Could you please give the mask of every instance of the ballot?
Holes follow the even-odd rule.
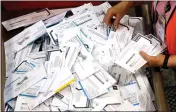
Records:
[[[133,39],[123,50],[120,54],[118,58],[115,60],[115,64],[116,63],[133,73],[134,73],[146,63],[146,60],[145,60],[140,56],[139,52],[142,51],[143,51],[149,54],[150,55],[154,54],[155,52],[156,54],[154,56],[157,54],[161,53],[162,52],[164,48],[162,47],[163,48],[159,50],[159,49],[154,52],[154,51],[152,50],[157,49],[157,48],[154,42],[158,40],[152,41],[148,38],[140,34],[137,34]],[[160,46],[162,45],[158,45],[158,47]]]

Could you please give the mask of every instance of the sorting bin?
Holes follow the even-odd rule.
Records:
[[[65,2],[61,1],[63,2],[57,1],[59,2],[46,2],[48,1],[42,2],[33,2],[35,1],[26,2],[26,3],[21,1],[15,2],[16,1],[11,2],[4,1],[2,4],[1,21],[3,21],[29,13],[35,11],[39,9],[46,8],[46,7],[50,9],[53,8],[57,8],[57,9],[66,7],[70,6],[74,7],[82,5],[85,3],[88,3],[88,1],[84,2],[72,2],[74,1],[68,2],[70,1]],[[151,85],[155,94],[155,97],[156,107],[158,111],[168,111],[168,108],[166,98],[164,92],[164,88],[163,83],[162,76],[158,68],[151,68],[152,70],[152,81]],[[23,30],[24,28],[15,29],[15,30],[7,32],[5,28],[4,28],[1,23],[1,108],[3,112],[4,110],[4,94],[5,76],[6,76],[5,73],[5,61],[4,42],[6,41]],[[135,7],[138,9],[133,8],[126,14],[128,14],[132,16],[140,16],[144,17],[144,24],[146,32],[147,33],[151,33],[151,31],[152,23],[150,22],[151,18],[151,5],[149,4],[139,7]],[[102,1],[96,2],[94,0],[93,4],[96,5],[103,3]],[[111,5],[114,5],[119,2],[110,2]],[[36,6],[29,6],[27,5],[32,4]],[[19,6],[23,4],[25,6]]]

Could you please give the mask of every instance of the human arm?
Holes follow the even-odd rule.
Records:
[[[140,54],[147,62],[147,64],[145,65],[152,67],[162,67],[163,66],[164,58],[165,60],[165,55],[161,54],[160,54],[156,56],[150,56],[144,52],[142,51],[141,50]],[[176,68],[176,55],[171,55],[168,60],[167,67],[170,68]]]

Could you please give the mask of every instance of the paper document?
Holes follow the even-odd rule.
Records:
[[[22,75],[16,74],[12,74],[11,77],[10,75],[6,81],[4,95],[5,93],[5,102],[7,102],[19,95],[19,94],[23,92],[36,83],[46,76],[47,76],[47,75],[44,68],[42,64],[38,67],[37,67],[33,70],[26,73]],[[36,75],[37,74],[39,75]]]
[[[90,3],[86,4],[85,4],[81,6],[71,9],[71,11],[72,11],[74,15],[79,15],[84,13],[88,11],[92,11],[93,9],[93,5]]]
[[[119,89],[117,85],[112,86],[109,90],[109,92],[102,95],[101,96],[94,99],[93,98],[92,104],[93,108],[92,112],[93,111],[103,110],[103,108],[109,105],[114,104],[121,104],[122,100],[121,98]]]
[[[129,25],[129,15],[125,15],[120,21],[120,23],[125,25]],[[132,25],[132,27],[133,27],[133,26]]]
[[[88,108],[90,103],[89,99],[87,97],[84,92],[83,88],[81,86],[78,82],[76,82],[72,84],[71,87],[72,93],[71,98],[69,104],[69,110],[76,110],[78,108]]]
[[[150,95],[151,100],[155,100],[154,92],[153,92],[149,82],[146,75],[145,76],[144,72],[142,72],[141,68],[136,74],[135,72],[135,76],[141,90],[145,92],[149,95]]]
[[[152,48],[154,47],[151,42],[150,40],[143,36],[139,34],[133,38],[136,40],[132,40],[124,49],[120,54],[116,61],[114,62],[121,66],[133,73],[135,73],[135,71],[136,71],[146,63],[146,61],[140,56],[139,51],[143,51],[147,53],[149,53]]]
[[[132,82],[132,83],[125,86],[121,87],[120,88],[121,93],[124,99],[129,101],[131,104],[135,106],[135,105],[139,105],[139,100],[137,94],[139,92],[139,88],[136,82]]]
[[[12,38],[4,43],[6,51],[7,51],[11,51],[11,49],[13,53],[14,51],[14,53],[22,49],[26,46],[31,43],[35,40],[39,38],[41,36],[46,33],[46,29],[44,23],[41,21],[40,21],[35,24],[27,28],[23,31]],[[8,53],[6,52],[6,56]]]
[[[74,66],[74,69],[78,76],[80,80],[84,80],[86,78],[90,76],[99,70],[97,66],[97,64],[94,60],[90,53],[88,53],[88,51],[83,47],[82,47],[80,52],[79,53],[79,54]]]
[[[24,27],[39,21],[42,20],[43,20],[52,16],[54,15],[47,9],[42,9],[44,10],[41,10],[37,12],[30,13],[19,17],[15,18],[2,22],[2,24],[6,29],[8,31],[22,27]]]
[[[68,69],[64,68],[66,69],[61,70],[61,72],[57,74],[57,75],[52,84],[47,92],[43,93],[39,93],[39,95],[37,97],[33,98],[29,98],[29,97],[25,99],[28,101],[28,105],[30,109],[30,110],[34,108],[49,98],[56,93],[62,90],[73,82],[75,81],[75,79]]]
[[[81,27],[84,28],[82,27],[96,28],[99,24],[100,26],[100,22],[97,18],[94,12],[92,11],[88,11],[80,15],[73,18],[72,19],[71,21],[77,26]]]
[[[23,96],[18,96],[17,99],[16,105],[14,111],[29,111],[29,109],[27,103],[24,99]]]
[[[24,96],[35,97],[39,94],[40,90],[43,86],[46,80],[47,79],[43,79],[41,80],[32,86],[22,93],[19,95]]]
[[[59,44],[60,37],[62,40],[62,33],[64,29],[68,29],[76,26],[75,25],[72,21],[71,21],[68,20],[64,21],[56,25],[49,28],[47,28],[47,31],[51,40],[54,45],[56,45],[57,41]]]
[[[144,30],[143,19],[142,17],[132,17],[126,14],[120,21],[118,29],[115,29],[115,25],[107,25],[103,20],[109,10],[112,6],[107,1],[95,6],[89,2],[77,7],[61,9],[56,9],[50,10],[46,9],[2,22],[4,26],[8,31],[22,27],[26,27],[23,31],[8,40],[4,43],[6,60],[6,80],[4,92],[5,106],[5,111],[87,111],[154,111],[158,109],[155,106],[155,96],[148,78],[153,74],[150,68],[145,68],[144,65],[148,62],[140,56],[139,51],[145,51],[148,55],[155,56],[161,53],[165,50],[166,46],[163,42],[151,34],[145,34]],[[111,22],[115,21],[115,14],[112,18]]]
[[[101,4],[96,6],[93,6],[93,10],[98,18],[100,22],[103,22],[103,19],[108,9],[112,7],[108,2],[105,2]]]
[[[82,85],[89,99],[92,99],[102,94],[106,93],[108,88],[114,84],[115,84],[116,80],[103,69],[101,67],[101,69],[92,75],[82,81],[81,82]]]
[[[63,12],[63,13],[53,16],[43,21],[46,27],[51,27],[51,26],[61,22],[65,17],[65,16],[67,12]]]

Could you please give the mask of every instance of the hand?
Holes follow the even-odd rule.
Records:
[[[133,4],[133,2],[120,2],[120,3],[116,5],[111,8],[109,8],[104,18],[104,22],[108,25],[109,25],[113,24],[111,22],[112,17],[115,16],[116,17],[114,23],[113,23],[116,30],[118,28],[119,24],[119,23],[121,19],[126,13],[129,7],[131,7]]]
[[[144,66],[151,67],[161,67],[162,66],[164,61],[165,55],[161,54],[160,54],[156,56],[150,56],[144,52],[142,51],[140,51],[140,55],[144,58],[143,59],[147,61],[147,64]]]

